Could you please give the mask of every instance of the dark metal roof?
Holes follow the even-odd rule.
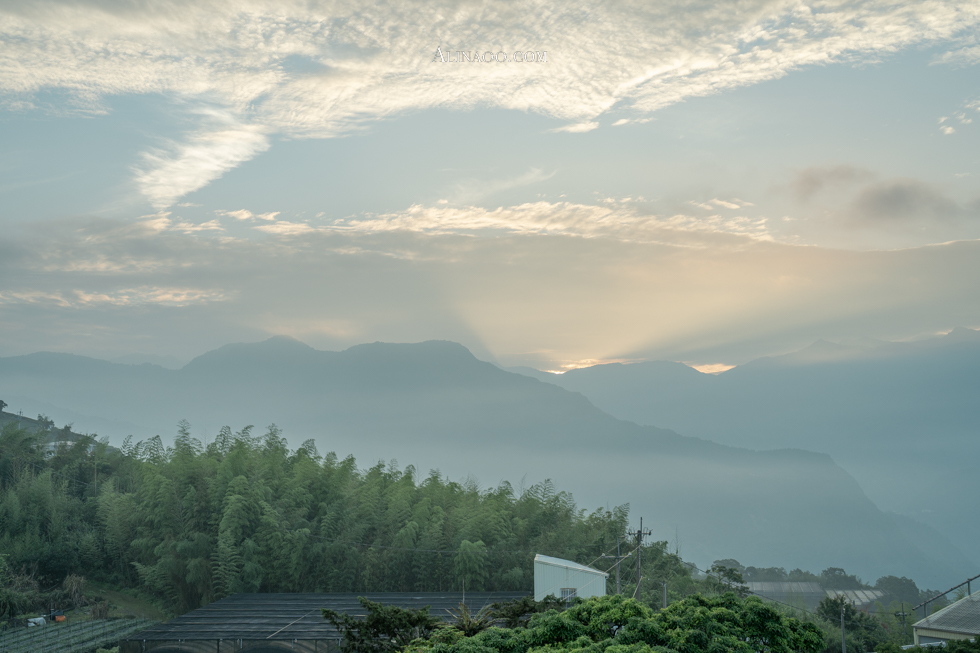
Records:
[[[366,612],[357,599],[362,596],[374,602],[414,609],[430,606],[429,614],[448,620],[452,618],[446,610],[457,607],[463,599],[463,594],[458,592],[440,593],[376,593],[354,594],[313,593],[301,594],[238,594],[225,598],[129,637],[128,641],[159,640],[310,640],[340,639],[340,634],[322,617],[321,607],[356,616],[365,616]],[[512,600],[530,596],[530,592],[467,592],[465,596],[467,605],[474,611],[495,602]]]

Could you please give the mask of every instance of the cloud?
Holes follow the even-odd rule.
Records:
[[[143,164],[135,169],[135,181],[142,194],[156,207],[165,208],[175,203],[177,199],[206,185],[257,154],[268,149],[270,143],[261,126],[241,124],[226,118],[225,125],[215,128],[204,128],[192,134],[182,142],[172,141],[163,147],[143,153]]]
[[[541,201],[490,210],[474,206],[450,207],[443,205],[431,206],[415,205],[404,211],[382,214],[366,214],[338,220],[318,228],[323,231],[354,233],[414,232],[435,235],[500,235],[504,234],[569,236],[581,238],[600,238],[629,242],[656,242],[681,246],[702,246],[705,238],[736,236],[753,240],[770,240],[765,218],[706,216],[692,216],[684,214],[661,216],[642,213],[632,206],[628,198],[623,202],[610,198],[603,206],[561,202],[553,203]],[[270,228],[256,227],[272,233],[280,233]]]
[[[174,224],[172,228],[180,231],[183,233],[192,233],[206,231],[224,231],[224,228],[217,219],[202,223],[193,223],[182,221]]]
[[[944,53],[938,57],[935,62],[944,64],[964,67],[974,65],[980,62],[980,45],[967,45],[949,51]]]
[[[258,219],[268,221],[274,221],[276,217],[281,213],[277,211],[258,214],[253,214],[251,211],[244,209],[230,211],[224,210],[218,210],[214,212],[220,215],[228,216],[242,221],[247,220]]]
[[[851,218],[858,221],[885,221],[889,222],[919,220],[947,220],[960,216],[962,212],[959,206],[930,185],[917,180],[907,179],[896,179],[873,184],[861,190],[851,205]]]
[[[715,233],[701,218],[644,216],[613,206],[531,204],[496,211],[414,208],[347,231],[310,224],[298,235],[256,239],[216,237],[213,232],[184,232],[110,220],[40,223],[8,235],[0,244],[4,283],[0,320],[6,352],[51,349],[142,351],[179,347],[187,357],[232,341],[257,341],[284,328],[321,348],[339,348],[360,342],[452,339],[493,352],[505,364],[533,364],[551,370],[573,361],[669,357],[674,360],[742,362],[723,351],[739,341],[798,346],[819,337],[858,334],[896,338],[961,323],[980,324],[980,303],[963,300],[980,293],[980,241],[886,251],[864,252],[793,246],[752,237]],[[615,237],[624,224],[649,219],[644,242]],[[394,232],[385,229],[400,220],[413,230]],[[278,226],[279,222],[248,223],[255,228]],[[712,355],[689,353],[711,345]],[[463,228],[486,224],[476,235]],[[700,231],[675,228],[696,225]]]
[[[873,173],[864,169],[846,165],[818,166],[804,169],[796,173],[790,184],[790,189],[797,199],[805,202],[822,192],[826,190],[842,190],[870,180],[874,177]]]
[[[67,308],[82,308],[102,305],[121,306],[137,306],[150,304],[173,307],[181,307],[213,301],[221,301],[228,298],[223,292],[216,290],[205,290],[193,288],[175,288],[143,286],[136,288],[127,288],[105,292],[80,289],[53,292],[35,291],[18,292],[14,291],[0,293],[0,304],[46,304]]]
[[[742,207],[739,204],[731,202],[721,200],[717,199],[713,199],[709,201],[715,205],[730,209],[738,209]]]
[[[585,133],[596,129],[600,126],[598,122],[590,121],[583,122],[565,125],[549,130],[553,133]]]
[[[156,206],[165,207],[267,149],[274,134],[292,138],[327,138],[346,134],[406,111],[434,108],[465,110],[483,106],[538,113],[561,122],[560,131],[579,132],[598,128],[600,117],[615,109],[621,121],[644,121],[652,111],[691,98],[780,77],[799,67],[873,58],[912,44],[956,39],[980,23],[980,8],[970,0],[935,3],[855,3],[810,5],[773,0],[673,3],[524,2],[519,5],[407,0],[379,5],[332,0],[296,1],[249,0],[245,4],[203,0],[129,4],[41,0],[30,3],[8,3],[0,9],[0,98],[8,106],[31,107],[42,90],[66,89],[79,111],[104,111],[105,97],[126,94],[160,94],[201,124],[182,136],[145,153],[134,174],[137,187]],[[432,64],[435,47],[447,49],[547,49],[547,64]]]
[[[255,226],[255,229],[266,233],[285,236],[294,236],[306,234],[316,231],[316,229],[305,223],[296,223],[285,221],[279,221],[272,224]]]
[[[455,184],[451,195],[455,203],[470,203],[482,200],[496,193],[516,188],[524,187],[545,181],[554,177],[557,171],[548,173],[536,168],[532,168],[525,173],[514,177],[499,179],[466,179]],[[439,203],[449,203],[448,199]]]
[[[238,210],[229,211],[225,210],[220,210],[216,211],[217,214],[232,217],[238,220],[248,220],[253,218],[254,214],[250,211],[243,209]]]

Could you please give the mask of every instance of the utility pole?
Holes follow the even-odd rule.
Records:
[[[601,558],[612,559],[616,560],[615,561],[616,595],[621,594],[620,569],[620,561],[626,557],[621,555],[620,546],[620,537],[617,535],[617,551],[615,556],[602,555]]]
[[[663,609],[667,609],[667,583],[666,581],[662,581],[663,593]]]
[[[846,602],[842,600],[841,609],[841,627],[842,649],[842,653],[846,653],[845,627],[844,623],[845,613],[845,606]]]
[[[908,636],[906,624],[906,617],[912,614],[904,611],[904,601],[901,605],[902,610],[893,614],[897,617],[901,617],[903,626],[903,633],[907,642]]]
[[[640,523],[640,528],[636,531],[630,531],[629,534],[636,536],[637,548],[637,564],[636,568],[637,572],[637,583],[633,598],[639,600],[641,591],[641,582],[642,578],[641,574],[642,570],[642,542],[644,537],[651,535],[651,531],[648,530],[644,531],[641,516]]]

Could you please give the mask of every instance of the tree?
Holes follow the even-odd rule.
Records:
[[[533,597],[529,596],[505,602],[498,602],[491,604],[492,613],[495,620],[501,622],[508,628],[515,628],[527,621],[531,615],[552,610],[560,611],[564,609],[567,603],[550,594],[541,601],[536,601]]]
[[[491,606],[485,606],[475,613],[471,612],[469,608],[465,603],[461,602],[457,608],[447,610],[454,619],[452,627],[461,632],[466,636],[472,636],[492,626],[495,620]]]
[[[817,615],[826,620],[836,627],[836,633],[832,627],[833,635],[828,636],[828,649],[832,651],[840,651],[840,635],[839,631],[842,611],[846,639],[848,643],[849,650],[856,645],[858,651],[874,651],[878,645],[888,640],[888,635],[879,621],[869,614],[860,612],[843,596],[832,597],[828,596],[821,601],[817,609]]]
[[[463,540],[459,547],[455,562],[455,572],[463,590],[468,589],[476,591],[482,590],[488,574],[487,569],[487,557],[486,546],[482,540],[475,542]]]
[[[744,583],[743,577],[740,569],[726,566],[720,563],[727,562],[732,562],[741,567],[736,561],[730,560],[728,561],[717,561],[713,563],[709,570],[709,579],[713,581],[714,589],[720,593],[729,592],[735,592],[739,597],[743,598],[748,595],[748,588]]]
[[[758,568],[749,565],[743,572],[743,576],[746,581],[753,582],[780,582],[789,580],[789,575],[784,568],[780,567]]]
[[[824,589],[866,589],[867,586],[856,576],[847,574],[844,569],[832,567],[824,570],[821,573],[819,582]]]
[[[2,412],[8,405],[5,401],[1,400],[0,401],[0,412]]]
[[[40,429],[44,434],[51,430],[54,426],[54,421],[42,414],[38,414],[37,421],[39,424]]]
[[[817,653],[823,646],[823,636],[816,626],[786,616],[757,598],[741,599],[731,593],[718,597],[708,598],[697,595],[679,601],[662,611],[653,611],[638,601],[618,595],[598,597],[579,602],[563,612],[550,611],[533,615],[526,626],[510,629],[490,628],[470,637],[448,639],[439,634],[424,641],[415,641],[406,649],[406,653],[527,653],[534,651],[597,653],[699,653],[707,652],[746,653]]]
[[[341,652],[346,653],[391,653],[398,651],[417,638],[427,638],[438,628],[443,626],[442,621],[438,618],[428,614],[428,606],[418,610],[406,609],[394,606],[388,606],[360,597],[359,602],[368,612],[363,622],[347,614],[323,608],[322,614],[342,635]]]
[[[919,602],[920,591],[913,580],[905,577],[898,577],[891,575],[879,578],[875,584],[875,588],[884,592],[886,596],[891,600],[907,603],[914,605]]]

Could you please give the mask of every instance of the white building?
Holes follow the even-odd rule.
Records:
[[[608,574],[584,565],[570,561],[539,554],[534,558],[534,599],[539,601],[550,595],[567,600],[577,597],[586,598],[606,595],[606,582]]]

